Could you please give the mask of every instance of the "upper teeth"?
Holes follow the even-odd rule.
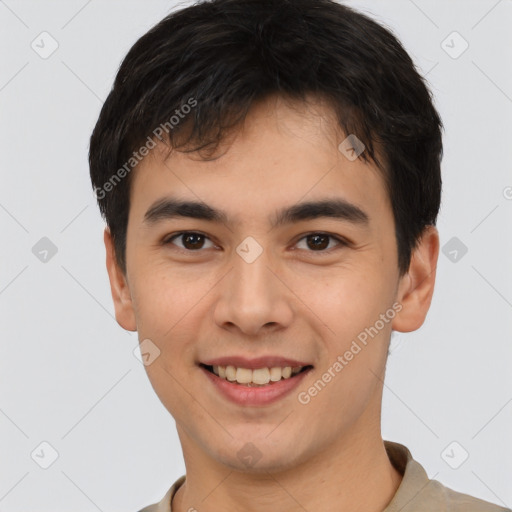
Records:
[[[233,382],[235,381],[240,384],[252,384],[250,383],[261,385],[267,384],[271,381],[276,382],[282,379],[287,379],[301,371],[303,367],[277,367],[267,368],[269,367],[255,369],[239,368],[230,365],[226,366],[213,366],[213,372],[220,377]]]

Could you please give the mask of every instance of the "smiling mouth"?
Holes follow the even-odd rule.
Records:
[[[236,367],[231,365],[225,366],[215,365],[213,366],[200,363],[200,366],[218,377],[234,384],[238,384],[247,387],[260,387],[274,384],[282,380],[292,379],[301,373],[311,370],[314,367],[311,365],[292,367],[274,367],[270,368],[266,367],[252,369]]]

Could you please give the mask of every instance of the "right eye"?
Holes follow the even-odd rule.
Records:
[[[206,248],[214,247],[214,245],[208,237],[202,233],[198,232],[188,231],[184,231],[182,232],[176,233],[164,239],[163,244],[166,245],[170,244],[177,245],[182,251],[189,252],[196,252],[203,248],[204,248],[204,240],[210,240],[211,246]],[[175,244],[174,241],[175,239],[181,240],[182,245]]]

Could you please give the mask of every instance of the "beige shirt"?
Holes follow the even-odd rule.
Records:
[[[418,462],[413,459],[409,450],[403,445],[394,442],[384,441],[386,450],[391,462],[403,477],[395,495],[383,512],[512,512],[511,510],[447,488],[438,481],[429,479],[425,470]],[[170,488],[160,502],[148,506],[138,512],[171,512],[171,501],[173,496],[185,479],[184,474]]]

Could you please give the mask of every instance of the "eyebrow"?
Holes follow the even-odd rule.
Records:
[[[296,222],[324,217],[337,219],[366,227],[370,221],[369,215],[360,208],[344,199],[336,198],[299,203],[279,210],[271,224],[272,228]],[[212,207],[202,202],[165,197],[152,204],[145,214],[144,223],[148,225],[155,225],[161,221],[176,218],[190,218],[219,223],[229,224],[229,219],[226,212]]]

